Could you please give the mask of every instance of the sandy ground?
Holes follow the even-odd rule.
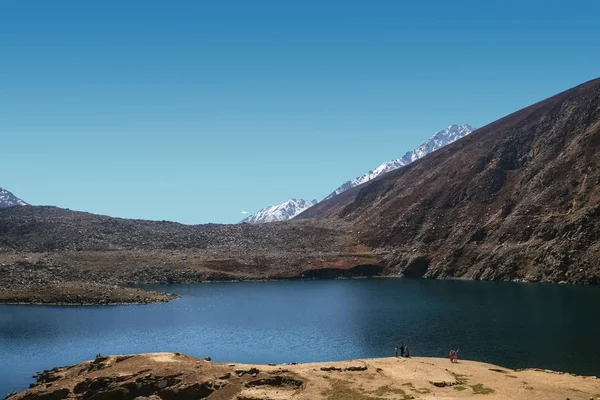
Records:
[[[71,367],[57,368],[39,375],[38,384],[27,391],[9,396],[9,400],[30,399],[123,399],[150,398],[154,400],[189,399],[236,400],[323,399],[333,400],[432,399],[465,399],[469,398],[502,399],[579,400],[600,399],[600,379],[540,370],[526,370],[516,371],[494,365],[464,360],[452,365],[447,359],[427,358],[398,359],[394,358],[366,359],[348,361],[286,365],[252,365],[228,363],[215,363],[176,353],[153,353],[140,355],[103,357]]]

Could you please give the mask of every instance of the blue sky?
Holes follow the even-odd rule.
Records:
[[[479,127],[509,113],[575,85],[600,76],[600,2],[596,1],[269,1],[22,1],[0,1],[0,184],[30,203],[63,207],[128,218],[163,219],[191,223],[240,221],[242,210],[252,211],[296,197],[321,199],[345,181],[417,146],[436,131],[454,123],[467,123]]]

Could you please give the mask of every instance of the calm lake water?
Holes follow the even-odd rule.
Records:
[[[481,282],[394,279],[361,279],[351,280],[296,281],[178,285],[153,285],[153,289],[179,293],[183,298],[165,304],[105,307],[0,306],[0,396],[27,388],[35,372],[61,365],[69,365],[93,358],[96,353],[109,354],[167,351],[177,351],[200,357],[211,356],[213,360],[258,363],[305,362],[391,356],[395,344],[408,343],[412,356],[446,357],[450,348],[460,348],[461,358],[485,361],[512,368],[537,367],[600,376],[600,287]]]

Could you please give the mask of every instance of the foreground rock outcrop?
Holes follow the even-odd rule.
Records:
[[[60,367],[37,374],[35,383],[27,391],[8,395],[6,400],[57,400],[64,399],[115,400],[234,399],[241,400],[326,399],[330,400],[449,399],[479,398],[492,399],[597,400],[600,396],[600,380],[594,377],[581,377],[549,371],[535,370],[515,371],[483,363],[464,361],[454,364],[444,359],[425,358],[401,359],[395,358],[369,359],[341,362],[282,365],[253,365],[214,363],[178,353],[154,353],[139,355],[104,356],[70,367]]]

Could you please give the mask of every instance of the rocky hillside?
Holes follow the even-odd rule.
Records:
[[[303,199],[291,199],[281,204],[264,208],[242,220],[241,223],[257,224],[282,221],[286,221],[294,217],[317,203],[317,200],[308,201]]]
[[[214,224],[188,225],[162,221],[129,220],[66,210],[54,207],[29,206],[0,209],[0,302],[73,303],[77,304],[162,301],[151,293],[141,294],[122,290],[121,285],[137,283],[198,282],[209,280],[225,280],[279,278],[299,278],[370,275],[380,272],[378,258],[368,249],[355,241],[347,224],[342,221],[324,224],[319,221],[304,221],[255,225],[247,224],[221,225]]]
[[[414,150],[407,152],[400,158],[385,162],[378,167],[362,175],[344,183],[324,199],[328,199],[340,194],[352,188],[360,185],[386,173],[405,166],[425,156],[430,153],[439,149],[471,133],[476,129],[467,124],[463,125],[458,124],[454,124],[443,130],[438,131],[433,135],[423,144]]]
[[[596,79],[507,116],[401,169],[391,172],[312,207],[296,218],[339,220],[349,222],[358,234],[360,241],[370,247],[386,251],[385,262],[389,272],[400,272],[408,275],[443,278],[458,277],[473,279],[516,279],[586,283],[600,283],[600,115],[600,79]]]
[[[264,225],[234,224],[230,225],[214,224],[188,225],[172,222],[125,219],[68,210],[55,207],[37,206],[13,207],[0,210],[0,253],[17,251],[22,252],[99,251],[134,250],[143,250],[226,249],[230,251],[289,251],[295,248],[305,248],[317,251],[326,251],[335,246],[334,242],[339,239],[337,230],[324,227],[317,223],[307,222],[292,224],[274,224]]]
[[[17,197],[9,191],[5,189],[0,187],[0,208],[4,208],[16,206],[23,206],[27,205],[27,203]]]

